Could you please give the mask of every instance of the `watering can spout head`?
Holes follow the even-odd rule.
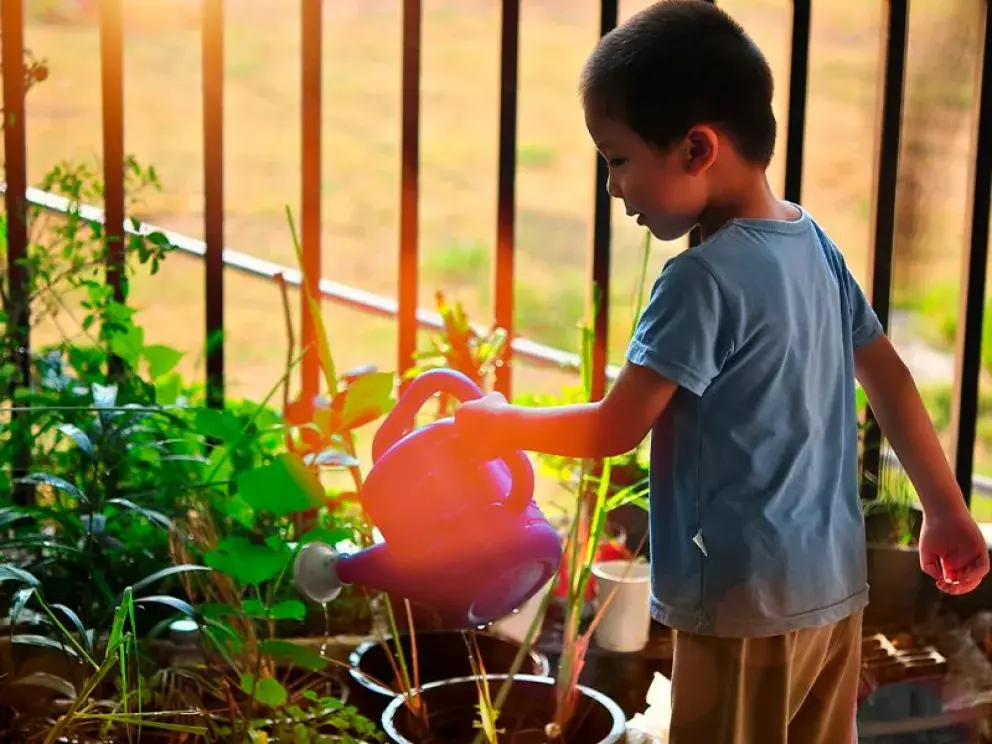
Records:
[[[333,600],[339,595],[344,584],[338,573],[337,566],[341,557],[339,553],[329,546],[321,543],[309,543],[300,549],[294,562],[294,584],[301,593],[313,601],[324,604]]]

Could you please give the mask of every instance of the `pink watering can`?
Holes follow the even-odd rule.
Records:
[[[385,591],[430,606],[453,626],[476,627],[508,615],[534,595],[556,573],[562,556],[561,539],[533,500],[534,475],[530,460],[519,450],[503,460],[483,461],[473,458],[461,445],[451,417],[414,429],[414,417],[426,401],[441,391],[463,401],[482,398],[483,392],[466,376],[450,369],[436,369],[415,377],[373,438],[373,465],[359,494],[367,514],[385,541],[353,554],[340,554],[327,544],[311,543],[300,549],[293,568],[297,589],[318,603],[334,599],[346,583]]]

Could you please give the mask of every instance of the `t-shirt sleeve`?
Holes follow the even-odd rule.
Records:
[[[649,301],[638,322],[627,350],[627,359],[630,363],[646,367],[697,395],[701,395],[721,370],[734,348],[733,323],[716,279],[707,267],[693,257],[679,256],[668,263],[653,287]]]
[[[884,332],[880,321],[859,285],[853,276],[847,271],[848,289],[848,296],[852,313],[852,344],[855,349],[866,345],[882,336]]]
[[[831,243],[829,248],[839,269],[839,279],[845,291],[851,314],[852,345],[855,349],[864,346],[881,337],[884,333],[881,323],[863,291],[848,267],[844,258],[839,249]]]

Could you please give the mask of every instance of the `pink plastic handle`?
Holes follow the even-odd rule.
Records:
[[[463,402],[479,399],[485,394],[466,374],[450,369],[442,368],[427,371],[414,379],[396,405],[383,422],[374,437],[372,447],[373,462],[377,461],[390,448],[412,430],[415,417],[425,402],[439,392],[448,394]],[[503,458],[511,476],[511,490],[506,503],[521,509],[526,508],[532,496],[534,487],[534,476],[532,464],[523,452],[517,451]]]

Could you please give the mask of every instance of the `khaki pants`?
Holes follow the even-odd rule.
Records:
[[[802,629],[775,637],[742,639],[711,637],[675,632],[670,744],[851,744],[856,741],[855,722],[860,667],[862,615],[861,611],[835,624],[817,628]]]

